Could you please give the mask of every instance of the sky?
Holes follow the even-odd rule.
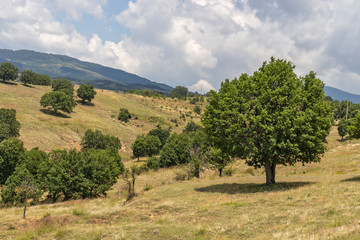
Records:
[[[290,60],[296,67],[296,74],[303,76],[313,70],[325,84],[356,94],[360,94],[360,1],[352,0],[265,0],[85,0],[1,0],[0,5],[0,47],[14,50],[25,49],[57,54],[62,54],[130,72],[157,82],[164,83],[174,87],[178,85],[186,86],[193,91],[206,92],[212,89],[219,89],[221,82],[239,76],[243,73],[251,74],[272,57]]]

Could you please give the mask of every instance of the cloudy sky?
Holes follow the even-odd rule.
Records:
[[[155,81],[172,85],[192,86],[190,89],[206,92],[211,88],[218,89],[222,80],[227,78],[232,79],[245,72],[251,74],[266,60],[271,57],[288,59],[296,65],[296,72],[302,76],[312,70],[328,85],[360,95],[360,1],[352,0],[262,0],[74,0],[1,0],[0,5],[0,48],[19,49],[27,49],[50,53],[63,54],[131,72]]]

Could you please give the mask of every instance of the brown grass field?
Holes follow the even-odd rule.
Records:
[[[28,207],[27,219],[22,220],[22,208],[0,208],[0,239],[360,239],[360,140],[348,140],[340,143],[335,126],[328,138],[328,150],[320,163],[314,163],[306,165],[282,166],[277,168],[277,184],[270,186],[264,186],[265,178],[263,169],[253,170],[240,159],[230,166],[233,170],[233,175],[220,178],[215,170],[207,170],[201,174],[201,178],[180,182],[174,180],[176,173],[182,171],[182,167],[147,172],[139,176],[136,182],[137,197],[129,202],[125,202],[124,184],[120,179],[106,197],[95,199],[77,200],[54,204],[47,204]],[[40,95],[51,89],[46,87],[27,88],[21,85],[16,86],[0,84],[0,107],[15,108],[22,126],[21,137],[27,148],[37,146],[48,151],[57,147],[65,148],[78,147],[82,135],[87,128],[94,128],[119,136],[126,148],[122,150],[126,166],[131,164],[129,147],[137,134],[144,133],[156,125],[148,120],[148,115],[161,117],[164,124],[171,125],[170,119],[179,117],[179,108],[183,112],[191,110],[192,105],[168,99],[160,100],[99,90],[92,107],[78,105],[68,119],[42,113],[38,104]],[[124,125],[110,115],[117,113],[120,107],[125,107],[140,118]],[[181,131],[182,125],[173,130]],[[193,112],[194,120],[200,120],[196,117]]]

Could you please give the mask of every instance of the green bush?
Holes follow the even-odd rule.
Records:
[[[158,169],[162,167],[160,162],[160,158],[158,157],[153,156],[151,157],[147,160],[147,167],[150,169]]]
[[[128,119],[131,119],[131,115],[127,109],[123,108],[121,108],[119,113],[118,116],[118,120],[119,120],[126,123],[130,120]]]

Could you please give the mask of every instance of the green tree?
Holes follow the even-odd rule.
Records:
[[[31,173],[25,168],[26,167],[21,166],[16,168],[13,174],[7,179],[6,183],[6,187],[2,188],[1,195],[2,202],[9,205],[13,205],[24,204],[23,217],[25,220],[28,200],[32,199],[31,204],[37,204],[43,192],[39,187]]]
[[[224,169],[231,161],[231,159],[229,155],[221,151],[221,149],[217,148],[211,148],[210,150],[210,154],[209,159],[210,163],[216,167],[219,172],[219,176],[221,177]]]
[[[65,111],[63,112],[71,113],[74,105],[72,100],[70,96],[61,91],[52,91],[54,92],[50,92],[46,93],[41,97],[40,104],[43,107],[52,107],[55,113],[57,113],[59,109],[60,110]]]
[[[75,95],[74,94],[74,85],[68,80],[64,78],[59,78],[61,79],[57,79],[53,80],[51,85],[54,92],[55,91],[62,91],[68,95],[71,96]]]
[[[10,138],[5,140],[0,143],[0,185],[4,184],[8,178],[8,177],[12,175],[16,167],[24,161],[25,147],[24,149],[23,142],[15,138]]]
[[[350,125],[348,127],[348,132],[350,137],[353,138],[360,138],[360,113],[358,113],[352,120]]]
[[[179,134],[173,133],[168,139],[166,143],[162,149],[160,155],[160,162],[162,167],[169,167],[175,165],[183,164],[187,163],[191,160],[190,151],[190,140],[188,135],[183,133],[184,134]]]
[[[326,149],[325,139],[330,130],[332,117],[329,103],[324,98],[323,82],[312,71],[304,77],[298,77],[294,72],[295,65],[285,60],[276,60],[272,57],[270,62],[266,62],[251,76],[244,74],[232,81],[226,80],[221,84],[221,88],[218,93],[213,92],[210,97],[210,103],[204,114],[203,124],[214,145],[230,156],[246,159],[247,164],[256,168],[264,166],[266,174],[266,184],[275,184],[275,169],[278,164],[287,165],[292,165],[298,162],[306,163],[319,161]]]
[[[194,108],[194,112],[198,114],[201,114],[201,107],[198,105],[197,104]]]
[[[156,127],[156,128],[149,131],[148,135],[153,136],[157,136],[161,143],[161,149],[164,146],[167,140],[170,135],[171,132],[169,128],[167,129],[163,129],[159,126]]]
[[[33,84],[36,78],[37,74],[31,70],[23,70],[21,73],[20,77],[20,81],[25,85],[29,84]]]
[[[195,132],[200,130],[201,129],[203,128],[198,124],[197,124],[192,121],[191,121],[189,122],[188,123],[183,131],[185,133]]]
[[[0,108],[0,142],[6,139],[13,137],[18,137],[20,136],[19,132],[20,128],[20,124],[16,119],[16,110],[12,109],[10,109]]]
[[[347,127],[348,129],[348,124],[346,120],[345,119],[341,119],[338,124],[338,127],[337,128],[339,136],[341,136],[341,141],[343,141],[343,137],[347,135],[348,132]]]
[[[43,74],[36,74],[35,78],[32,83],[32,84],[37,85],[41,85],[50,86],[52,82],[51,83],[51,79],[49,75]]]
[[[131,147],[133,152],[133,157],[138,158],[138,162],[140,157],[146,156],[146,150],[145,141],[145,137],[141,136],[139,136],[134,142]]]
[[[186,100],[187,98],[188,92],[188,88],[187,88],[183,86],[177,86],[170,92],[169,96],[172,98],[177,98],[182,100]]]
[[[81,99],[84,104],[86,100],[90,102],[91,102],[92,98],[93,100],[96,94],[96,90],[95,92],[94,87],[92,84],[81,84],[77,90],[77,96]]]
[[[118,120],[119,120],[126,123],[130,120],[128,119],[131,119],[131,115],[127,109],[123,108],[121,108],[118,116]]]
[[[12,81],[17,79],[18,75],[18,68],[13,65],[12,63],[8,62],[2,62],[0,66],[0,79],[2,79],[4,83],[6,81],[12,80]]]
[[[122,173],[122,177],[128,186],[128,192],[127,201],[131,200],[132,198],[136,196],[135,191],[135,185],[136,177],[146,170],[144,166],[139,166],[133,165],[129,168],[125,168],[124,172]]]
[[[117,137],[110,135],[106,135],[102,134],[102,132],[98,130],[93,131],[89,129],[85,133],[84,137],[82,138],[81,145],[83,150],[88,149],[94,148],[95,149],[106,149],[110,147],[114,147],[116,149],[120,149],[121,147],[121,143],[118,137]]]

